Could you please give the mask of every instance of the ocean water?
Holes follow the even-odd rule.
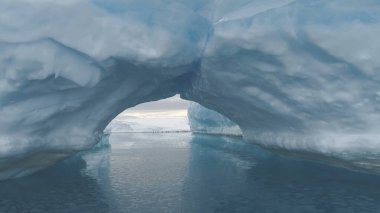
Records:
[[[28,177],[0,182],[0,212],[9,213],[18,212],[45,212],[49,213],[62,212],[87,212],[91,213],[124,212],[191,212],[198,213],[208,212],[301,213],[327,212],[352,213],[380,212],[380,176],[355,172],[344,169],[272,153],[250,144],[243,142],[240,138],[204,135],[194,135],[187,133],[146,134],[129,134],[112,134],[109,139],[112,146],[90,150],[60,163],[53,167]]]

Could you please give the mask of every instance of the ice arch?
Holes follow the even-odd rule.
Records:
[[[198,1],[176,0],[153,0],[148,2],[137,0],[70,0],[66,1],[44,0],[2,0],[0,7],[0,178],[17,177],[33,172],[79,150],[85,149],[96,143],[98,135],[111,119],[123,110],[136,104],[168,97],[178,93],[184,98],[195,101],[222,114],[240,126],[245,139],[269,147],[325,155],[351,161],[356,165],[368,168],[379,168],[380,144],[379,124],[380,116],[379,102],[380,80],[380,44],[378,40],[380,33],[380,3],[376,0],[342,0],[320,1],[298,0],[220,0]]]
[[[95,144],[109,122],[122,111],[128,108],[144,102],[158,100],[172,96],[186,89],[191,75],[197,67],[197,62],[182,66],[164,67],[147,67],[143,65],[137,65],[121,59],[111,58],[106,60],[100,64],[77,52],[50,39],[24,44],[3,44],[3,53],[4,75],[2,81],[7,87],[1,97],[2,101],[0,112],[2,118],[0,122],[1,130],[1,144],[0,155],[2,160],[0,168],[0,176],[4,177],[21,176],[44,167],[60,159],[78,151],[89,148]],[[33,51],[44,51],[43,56],[38,55]]]

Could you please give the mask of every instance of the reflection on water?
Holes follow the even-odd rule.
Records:
[[[0,182],[0,213],[39,212],[78,212],[78,207],[84,209],[88,212],[105,212],[108,208],[107,200],[97,180],[90,176],[83,174],[83,171],[86,171],[86,161],[80,158],[75,158],[55,166],[49,169],[28,177]],[[99,155],[95,151],[93,155]]]
[[[380,176],[359,173],[306,161],[278,156],[252,145],[244,143],[238,138],[201,135],[191,135],[187,133],[179,134],[115,134],[110,137],[111,147],[93,150],[72,158],[38,174],[24,178],[0,182],[0,212],[151,212],[256,212],[260,213],[325,212],[380,212]]]

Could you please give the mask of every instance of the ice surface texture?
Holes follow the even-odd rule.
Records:
[[[374,168],[379,167],[380,151],[380,59],[380,3],[376,0],[331,0],[327,1],[307,0],[152,0],[147,1],[135,0],[1,0],[0,8],[0,179],[22,176],[43,168],[73,153],[91,147],[98,142],[101,132],[114,117],[125,109],[140,103],[162,99],[179,93],[184,98],[195,101],[225,116],[240,126],[246,140],[270,148],[308,153],[339,159],[357,167]]]
[[[199,104],[192,102],[188,109],[188,115],[189,123],[192,132],[196,133],[200,133],[213,134],[222,135],[241,136],[242,133],[238,125],[233,122],[224,116],[212,110],[206,108]]]

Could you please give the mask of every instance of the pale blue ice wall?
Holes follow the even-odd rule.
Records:
[[[233,122],[224,116],[212,110],[206,108],[192,101],[188,109],[188,114],[189,124],[192,132],[197,133],[215,134],[222,135],[233,135],[238,136],[243,135],[238,125]]]
[[[380,55],[380,43],[378,39],[380,32],[380,2],[372,0],[324,1],[296,0],[283,5],[272,5],[267,9],[257,1],[251,1],[235,11],[227,14],[213,25],[213,30],[206,47],[199,71],[192,80],[192,88],[185,92],[184,96],[222,114],[237,123],[241,128],[245,139],[269,148],[290,150],[305,153],[309,153],[347,160],[360,167],[378,168],[380,164],[379,106],[380,96],[380,63],[377,59]],[[250,6],[263,9],[256,12]],[[275,4],[281,1],[266,1]]]
[[[64,1],[48,0],[0,0],[0,179],[22,176],[43,168],[73,153],[93,146],[106,125],[120,112],[139,103],[161,99],[180,93],[183,98],[195,101],[223,115],[239,125],[246,140],[268,148],[283,149],[344,160],[358,167],[375,168],[380,166],[380,47],[380,2],[376,0],[206,0],[189,1],[185,0],[68,0]]]

